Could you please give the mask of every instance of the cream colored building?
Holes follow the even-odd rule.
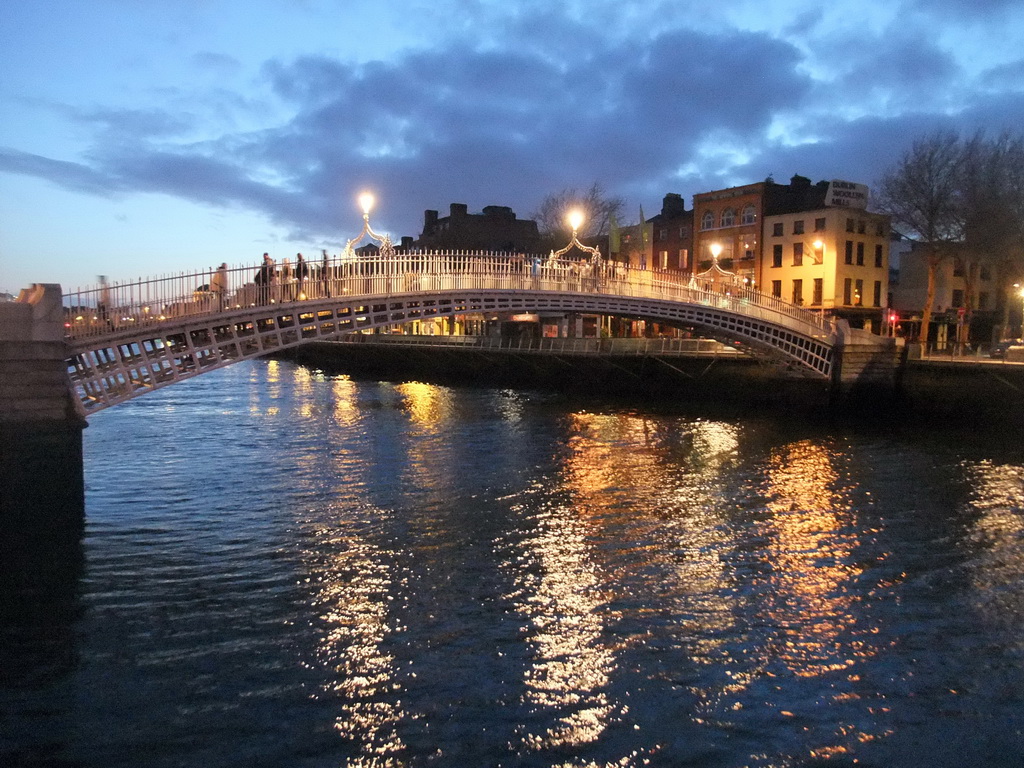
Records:
[[[854,327],[879,330],[888,304],[890,219],[887,215],[872,213],[860,208],[836,206],[765,216],[763,220],[761,263],[760,268],[761,290],[798,304],[849,320]]]

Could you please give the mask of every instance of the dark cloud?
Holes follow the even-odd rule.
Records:
[[[0,171],[14,174],[30,176],[46,180],[69,190],[104,196],[111,195],[118,191],[118,185],[109,175],[83,164],[53,159],[0,146]]]
[[[76,190],[160,192],[205,204],[256,210],[302,239],[340,241],[359,222],[353,199],[362,188],[373,187],[381,203],[374,219],[396,234],[418,234],[424,208],[445,210],[450,202],[465,202],[475,211],[489,204],[509,205],[527,217],[547,193],[600,181],[611,194],[631,194],[651,206],[668,191],[690,194],[723,185],[793,175],[872,182],[908,137],[933,129],[937,120],[951,122],[950,98],[968,122],[1022,114],[1019,100],[963,96],[963,74],[951,55],[911,26],[892,28],[875,40],[864,31],[827,40],[820,60],[836,67],[812,79],[814,65],[794,42],[723,26],[711,32],[658,27],[634,38],[612,33],[607,17],[569,18],[555,5],[543,2],[528,14],[508,12],[478,40],[412,51],[397,59],[357,64],[322,56],[267,61],[259,72],[266,95],[265,113],[286,115],[256,131],[225,127],[214,138],[193,139],[208,121],[180,108],[125,110],[102,108],[73,111],[73,119],[93,132],[93,145],[80,165],[10,151],[0,152],[0,170],[37,176]],[[192,63],[208,71],[231,70],[237,62],[215,54],[198,54]],[[796,17],[789,30],[796,36],[822,24],[822,11],[811,9]],[[227,111],[258,115],[261,105],[240,102],[237,95],[219,93]],[[1017,70],[1007,68],[986,72],[983,81],[1009,86]],[[701,167],[708,151],[723,158],[716,167]],[[795,135],[780,135],[778,123],[792,125]],[[196,100],[196,111],[212,112],[210,104]],[[489,5],[476,3],[474,14],[488,13]],[[867,106],[876,110],[874,117],[861,116]]]

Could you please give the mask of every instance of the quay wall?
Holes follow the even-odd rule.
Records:
[[[980,419],[1024,424],[1024,363],[981,360],[904,360],[894,377],[882,377],[849,388],[838,399],[827,382],[806,377],[800,371],[769,361],[741,355],[630,355],[603,357],[525,354],[502,350],[447,348],[420,348],[385,342],[358,343],[314,342],[279,355],[320,370],[382,380],[421,380],[444,384],[502,386],[530,389],[558,389],[602,396],[653,397],[704,406],[735,406],[800,411],[811,415],[846,411],[859,417],[973,423]]]

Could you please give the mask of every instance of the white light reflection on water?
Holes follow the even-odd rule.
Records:
[[[523,745],[528,751],[577,746],[596,741],[608,725],[614,708],[605,691],[614,665],[614,652],[601,641],[604,628],[602,609],[607,597],[602,591],[598,560],[592,546],[595,522],[588,519],[590,495],[608,486],[606,462],[602,461],[603,446],[584,435],[590,417],[576,414],[572,430],[574,436],[567,449],[562,479],[569,497],[564,504],[548,498],[533,523],[535,530],[522,544],[523,550],[515,567],[519,570],[520,588],[514,598],[517,608],[530,622],[528,641],[533,648],[533,664],[525,671],[525,702],[529,710],[550,712],[547,722],[554,723],[540,732],[525,726],[522,730]]]
[[[303,554],[317,590],[310,603],[322,628],[315,661],[325,672],[324,694],[337,699],[341,709],[334,722],[335,730],[360,752],[347,763],[353,766],[377,766],[406,747],[396,729],[405,716],[400,695],[403,687],[393,654],[386,649],[388,638],[397,629],[390,614],[390,599],[395,589],[395,556],[379,545],[376,534],[391,512],[377,507],[360,495],[368,486],[358,476],[366,468],[358,454],[338,445],[330,464],[334,477],[347,478],[341,499],[327,520],[314,520],[309,532],[313,545]],[[355,400],[359,390],[348,377],[341,377],[332,382],[333,415],[339,424],[358,433],[359,407]],[[292,396],[298,401],[294,406],[300,414],[314,412],[307,368],[294,367]]]
[[[978,514],[969,534],[976,553],[970,568],[971,578],[977,592],[979,607],[986,621],[995,627],[1000,627],[1018,640],[1017,647],[1024,648],[1024,638],[1014,630],[1024,621],[1024,557],[1021,553],[1021,543],[1024,539],[1024,468],[1012,465],[1001,465],[988,460],[964,466],[972,491],[969,507]]]

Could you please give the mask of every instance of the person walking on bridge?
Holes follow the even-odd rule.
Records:
[[[209,288],[216,298],[218,307],[218,311],[224,311],[225,299],[228,287],[227,265],[226,262],[221,264],[211,276]]]
[[[306,299],[305,292],[305,282],[309,273],[309,268],[307,263],[304,258],[301,252],[297,254],[297,260],[295,268],[295,277],[297,281],[295,296],[293,298],[300,300]]]
[[[257,296],[257,303],[264,305],[269,303],[270,293],[270,286],[274,279],[275,265],[268,253],[263,253],[263,262],[253,280],[258,287]]]

